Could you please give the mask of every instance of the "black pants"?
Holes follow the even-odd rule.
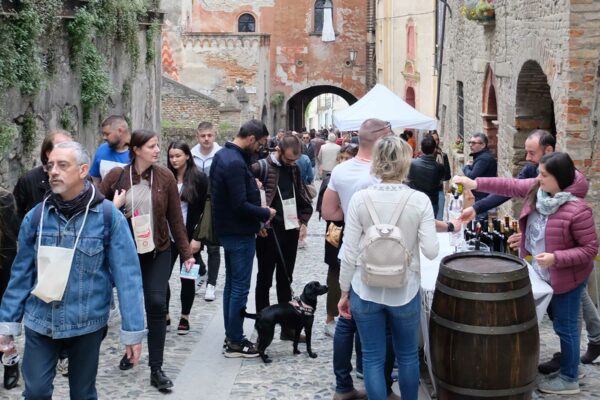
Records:
[[[257,312],[270,305],[269,294],[272,283],[274,270],[276,273],[276,286],[278,303],[285,303],[291,300],[291,284],[297,251],[299,234],[299,229],[286,230],[283,223],[272,221],[272,229],[268,229],[268,236],[264,238],[257,237],[256,242],[256,252],[258,263],[258,270],[255,295],[256,307]],[[285,266],[282,264],[281,260],[274,236],[275,233],[284,258]]]
[[[166,304],[166,300],[168,281],[171,270],[171,254],[170,249],[163,251],[152,252],[145,254],[139,255],[139,259],[141,267],[143,286],[148,332],[148,339],[149,365],[152,368],[158,368],[162,367],[166,330],[166,317],[167,311]]]
[[[181,299],[181,315],[189,315],[195,298],[195,280],[191,279],[186,279],[180,278],[181,284],[180,301]],[[174,266],[176,260],[179,255],[179,252],[175,244],[171,241],[171,266],[169,276],[169,281],[171,276]],[[167,313],[169,313],[169,307],[171,295],[170,287],[168,284],[167,288],[166,305]],[[195,255],[197,261],[200,255],[199,254]],[[178,268],[180,268],[180,264],[178,264]]]
[[[207,286],[208,284],[216,286],[216,283],[220,266],[220,246],[214,245],[206,244],[207,257],[207,261],[206,265],[199,254],[197,260],[201,267],[201,272],[202,276],[207,271]]]

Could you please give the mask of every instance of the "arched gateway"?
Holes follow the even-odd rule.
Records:
[[[322,94],[331,93],[338,95],[341,97],[350,105],[354,104],[358,99],[352,94],[345,90],[335,86],[323,85],[316,85],[302,90],[293,95],[287,102],[287,124],[289,129],[298,131],[305,127],[304,124],[304,118],[307,107],[314,98]]]

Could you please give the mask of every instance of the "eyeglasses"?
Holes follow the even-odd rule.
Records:
[[[52,162],[48,162],[45,166],[44,164],[43,170],[48,173],[54,169],[54,167],[61,171],[65,171],[69,169],[72,165],[72,164],[65,161],[60,161],[56,163]]]
[[[379,132],[385,129],[391,130],[391,123],[386,121],[384,126],[378,129],[376,129],[372,131],[370,131],[370,133],[374,133]]]
[[[468,144],[471,145],[479,144],[483,144],[483,142],[475,141],[468,141]]]

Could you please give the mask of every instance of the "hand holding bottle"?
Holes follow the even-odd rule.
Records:
[[[458,185],[462,185],[463,186],[463,190],[475,190],[477,189],[477,185],[476,181],[465,176],[454,176],[452,179],[452,184]]]

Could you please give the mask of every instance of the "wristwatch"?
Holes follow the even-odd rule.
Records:
[[[455,228],[453,223],[451,222],[447,222],[447,231],[450,232],[454,232]]]

